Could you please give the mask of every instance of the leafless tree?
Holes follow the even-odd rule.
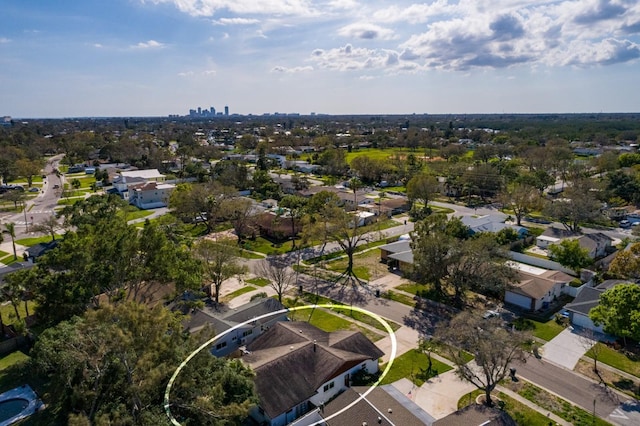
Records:
[[[258,273],[268,280],[270,287],[274,289],[278,296],[278,300],[282,303],[282,297],[292,285],[295,279],[295,271],[291,268],[288,267],[288,263],[284,260],[276,257],[263,260],[258,268]]]
[[[443,324],[437,328],[435,338],[447,344],[447,350],[451,359],[457,367],[456,374],[462,379],[471,383],[479,389],[485,392],[485,405],[492,406],[491,393],[500,381],[507,376],[512,361],[525,359],[524,344],[532,338],[527,334],[516,330],[507,331],[503,326],[499,318],[484,319],[479,315],[468,312],[463,312],[455,317],[447,324]],[[465,351],[474,356],[474,361],[468,362]]]

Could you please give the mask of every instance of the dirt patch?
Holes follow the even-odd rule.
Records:
[[[372,281],[382,277],[389,273],[387,265],[380,262],[380,249],[374,249],[354,256],[354,268],[364,268],[368,271],[369,277],[369,281]],[[338,272],[342,271],[347,268],[348,261],[346,257],[328,263],[326,268]]]
[[[623,392],[627,393],[628,395],[636,397],[640,396],[640,379],[633,380],[606,369],[600,367],[598,370],[602,378],[608,386],[612,386]],[[596,381],[601,381],[593,370],[594,364],[592,361],[579,360],[579,361],[574,369],[575,371]]]

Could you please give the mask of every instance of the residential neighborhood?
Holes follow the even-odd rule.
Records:
[[[636,224],[640,179],[635,141],[640,132],[620,131],[604,141],[585,140],[580,146],[560,136],[542,145],[524,141],[509,120],[492,117],[387,117],[379,121],[357,117],[240,118],[150,119],[124,125],[118,121],[36,122],[1,128],[0,263],[0,405],[20,392],[26,404],[6,420],[23,424],[137,424],[340,425],[458,425],[639,424],[640,370],[640,228]],[[563,135],[563,126],[520,117],[540,135]]]

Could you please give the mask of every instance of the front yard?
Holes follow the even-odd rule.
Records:
[[[384,378],[380,384],[382,385],[392,383],[403,378],[407,378],[413,382],[416,386],[420,386],[429,379],[452,369],[450,366],[439,361],[432,357],[432,369],[431,374],[427,374],[428,359],[426,354],[416,349],[412,349],[395,359],[389,372]],[[386,368],[386,364],[382,364],[379,369],[382,371]]]

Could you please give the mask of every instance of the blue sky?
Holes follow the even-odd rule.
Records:
[[[120,116],[150,116],[187,113],[189,108],[214,106],[218,111],[228,104],[232,113],[255,114],[282,112],[345,114],[588,112],[640,112],[640,3],[636,0],[568,0],[546,1],[510,0],[434,0],[428,1],[318,0],[0,0],[0,115],[19,117]]]

